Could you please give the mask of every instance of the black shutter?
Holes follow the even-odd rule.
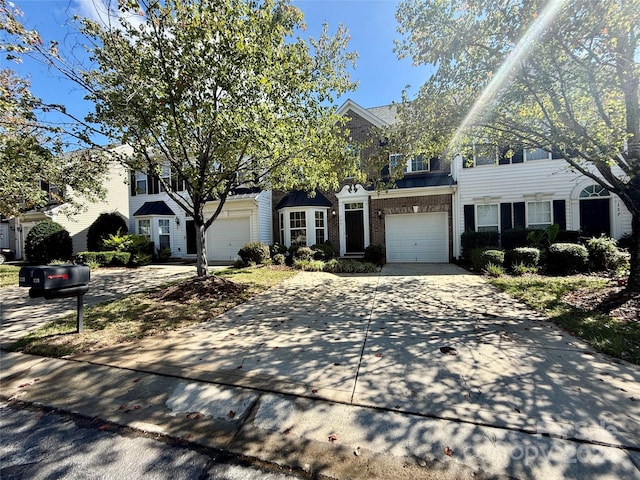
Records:
[[[136,196],[137,192],[136,191],[136,175],[135,171],[131,171],[130,174],[130,184],[131,196]]]
[[[467,232],[471,231],[475,231],[475,210],[474,205],[464,205],[463,209],[464,213],[464,231]]]
[[[436,157],[434,157],[430,159],[430,170],[433,171],[437,171],[441,170],[441,165],[440,158]]]
[[[517,202],[513,204],[513,210],[514,228],[520,229],[524,229],[526,227],[525,206],[525,202]]]
[[[150,194],[155,194],[159,193],[159,182],[158,178],[150,175],[147,176],[148,192]]]
[[[500,228],[501,232],[512,229],[513,228],[512,217],[512,207],[511,203],[500,203]]]
[[[565,200],[553,200],[553,222],[559,225],[560,230],[566,230],[566,217]]]

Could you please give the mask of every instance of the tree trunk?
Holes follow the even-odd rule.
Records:
[[[194,219],[195,223],[196,230],[196,242],[197,264],[197,277],[203,277],[208,275],[208,266],[206,250],[206,228],[202,222]]]
[[[636,293],[640,292],[640,216],[636,215],[633,215],[632,220],[632,224],[631,245],[630,252],[631,256],[630,263],[630,273],[627,286],[627,291]]]

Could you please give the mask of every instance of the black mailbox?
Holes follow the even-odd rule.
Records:
[[[88,290],[88,286],[90,279],[90,267],[82,265],[56,265],[54,266],[44,266],[22,267],[19,272],[19,286],[24,287],[30,287],[29,294],[30,298],[43,297],[46,299],[74,297],[78,297],[78,332],[82,331],[82,322],[83,318],[82,307],[82,300],[83,296]]]

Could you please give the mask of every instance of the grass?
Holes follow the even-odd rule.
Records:
[[[13,286],[18,286],[18,274],[20,269],[21,268],[13,265],[0,265],[0,287]]]
[[[640,322],[620,320],[605,314],[579,309],[563,301],[564,296],[573,291],[585,288],[594,291],[606,285],[607,280],[581,276],[561,277],[544,277],[536,275],[519,277],[510,277],[506,276],[488,280],[495,286],[514,297],[521,300],[534,309],[545,314],[554,322],[585,341],[596,350],[640,365]]]
[[[243,290],[233,295],[222,295],[218,298],[204,298],[193,301],[171,301],[154,298],[153,293],[163,288],[155,289],[148,292],[136,293],[108,303],[85,308],[84,317],[84,328],[81,334],[76,333],[76,316],[72,315],[49,323],[21,338],[11,346],[10,350],[57,358],[76,353],[91,351],[108,347],[196,324],[219,315],[259,293],[298,273],[290,269],[278,268],[255,267],[243,269],[230,269],[216,272],[216,275],[244,286]]]

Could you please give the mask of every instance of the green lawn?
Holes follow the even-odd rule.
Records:
[[[21,268],[13,265],[0,265],[0,288],[8,286],[18,286],[18,274],[20,269]]]
[[[76,334],[76,319],[74,315],[51,322],[19,340],[12,346],[11,350],[53,357],[60,357],[74,353],[95,350],[185,327],[217,316],[257,294],[295,275],[296,271],[287,268],[269,267],[255,267],[242,269],[230,269],[216,272],[216,280],[209,277],[208,282],[215,282],[216,289],[205,288],[208,284],[194,281],[195,277],[147,292],[134,294],[105,304],[85,308],[84,329],[81,334]]]
[[[640,365],[640,322],[620,320],[604,314],[580,309],[568,304],[563,301],[564,296],[573,291],[580,289],[596,290],[605,286],[608,280],[583,276],[553,277],[530,275],[531,276],[514,277],[504,276],[488,280],[494,285],[514,297],[523,301],[532,308],[549,316],[550,320],[583,339],[594,348],[605,353]]]

